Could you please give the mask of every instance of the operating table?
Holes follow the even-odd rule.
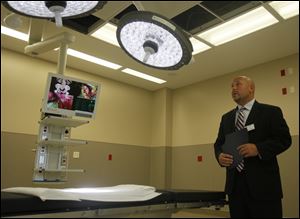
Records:
[[[87,217],[159,217],[171,217],[171,214],[183,209],[190,208],[214,207],[218,210],[226,204],[225,196],[225,192],[190,190],[157,190],[161,195],[146,201],[114,202],[92,201],[85,200],[79,201],[53,200],[49,200],[43,201],[37,197],[29,195],[5,192],[1,192],[1,217],[66,217],[70,218]]]

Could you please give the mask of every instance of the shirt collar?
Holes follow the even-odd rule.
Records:
[[[255,101],[255,99],[253,99],[246,104],[244,106],[238,105],[238,106],[239,111],[242,107],[248,109],[246,110],[251,111],[252,108]]]

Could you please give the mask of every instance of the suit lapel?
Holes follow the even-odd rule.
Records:
[[[235,130],[235,118],[236,112],[238,109],[238,107],[237,107],[233,110],[232,111],[230,115],[230,122],[231,120],[230,124],[230,128],[231,132],[234,132]]]
[[[253,124],[254,122],[255,116],[257,113],[259,109],[259,104],[256,100],[253,105],[249,115],[246,121],[245,126],[250,125],[248,124]]]

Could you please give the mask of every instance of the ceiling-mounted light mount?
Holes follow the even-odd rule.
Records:
[[[48,9],[53,13],[54,13],[56,24],[56,25],[61,27],[62,25],[62,19],[61,14],[65,9],[67,5],[67,2],[65,1],[45,1],[45,4]]]
[[[165,17],[155,13],[146,11],[135,11],[127,14],[120,19],[117,31],[117,39],[122,49],[130,56],[134,59],[143,64],[151,67],[168,70],[176,70],[189,63],[192,57],[193,47],[187,35],[175,24]]]
[[[66,19],[82,17],[87,16],[92,13],[98,10],[103,8],[107,1],[2,1],[1,3],[7,8],[15,13],[30,17],[36,18],[51,19],[55,19],[57,26],[62,26],[62,18]]]
[[[144,55],[143,62],[146,63],[147,63],[148,59],[149,59],[150,55],[152,55],[156,53],[157,53],[158,49],[158,44],[156,42],[149,40],[148,40],[144,42],[143,46],[145,53],[145,57]]]

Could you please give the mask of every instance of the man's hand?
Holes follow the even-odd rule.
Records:
[[[229,154],[220,153],[220,154],[218,158],[220,165],[227,167],[231,165],[233,162],[233,156]]]
[[[258,151],[256,146],[257,145],[248,143],[246,144],[240,145],[240,146],[236,148],[238,149],[239,153],[240,154],[244,157],[251,157],[256,156],[258,155]]]

